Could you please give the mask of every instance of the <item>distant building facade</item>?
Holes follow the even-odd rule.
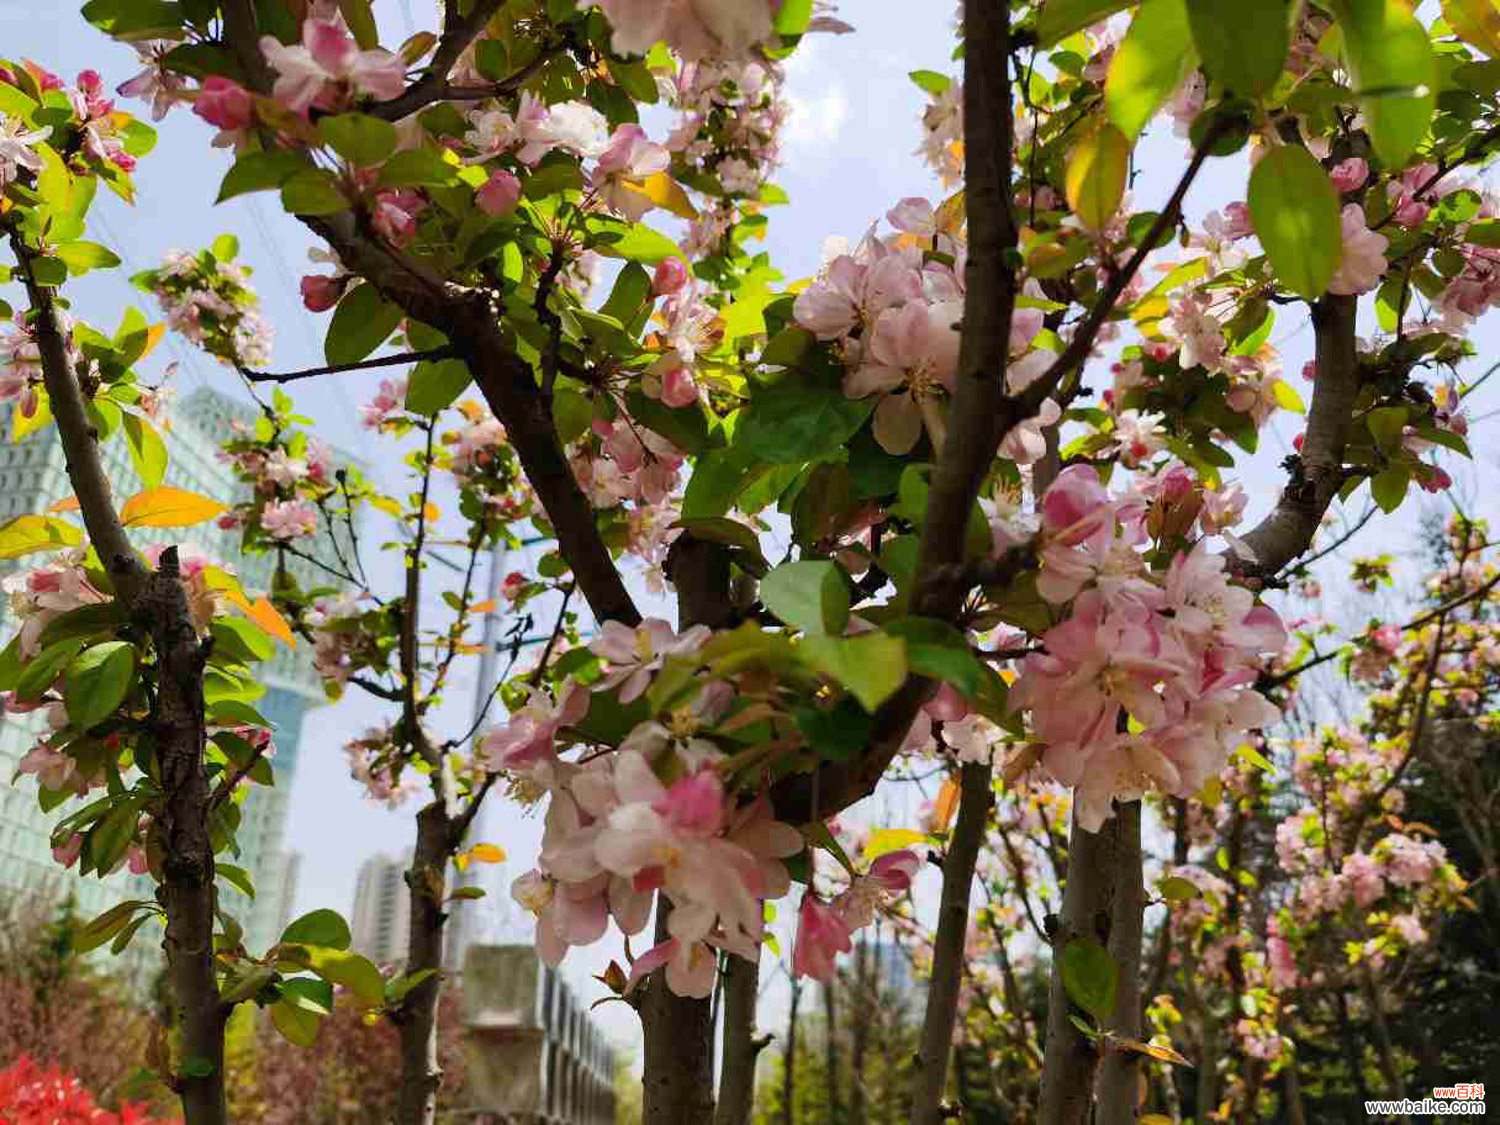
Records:
[[[274,726],[274,787],[253,786],[242,807],[238,857],[223,858],[247,870],[258,893],[253,902],[231,888],[222,888],[222,905],[244,925],[247,947],[259,953],[275,941],[290,907],[283,843],[287,802],[295,774],[305,713],[326,700],[305,646],[293,652],[278,644],[275,656],[256,670],[267,691],[255,706]],[[79,877],[57,865],[51,857],[50,830],[67,808],[46,813],[39,808],[34,780],[26,777],[11,785],[19,761],[35,742],[40,720],[30,715],[0,714],[0,892],[12,897],[34,895],[44,902],[72,895],[80,915],[89,918],[128,898],[151,898],[155,890],[150,878],[122,872],[104,879]],[[230,503],[243,495],[243,487],[216,455],[234,420],[253,423],[256,413],[253,407],[204,388],[184,398],[172,412],[172,430],[164,436],[170,456],[165,483]],[[0,409],[0,524],[20,514],[38,513],[71,492],[56,429],[51,426],[14,444],[9,439],[13,421],[10,408]],[[273,558],[241,554],[237,534],[209,524],[186,529],[132,529],[132,538],[139,543],[178,542],[201,550],[234,570],[249,589],[266,590],[271,584]],[[123,441],[118,436],[102,445],[103,463],[118,505],[142,488]],[[139,974],[151,971],[160,953],[146,931],[133,944],[124,967]],[[0,637],[7,642],[16,624],[0,598]],[[315,576],[306,564],[292,559],[298,579],[312,585]],[[29,559],[0,564],[0,576],[27,567]]]
[[[475,1103],[464,1110],[475,1119],[542,1125],[613,1125],[616,1119],[613,1049],[585,1007],[556,970],[542,965],[531,945],[490,946],[473,943],[467,950],[462,980],[461,1009],[466,1038],[465,1088],[471,1091]]]
[[[407,952],[410,911],[405,875],[411,861],[408,854],[397,857],[379,854],[361,863],[356,883],[354,907],[351,919],[352,947],[379,965],[395,964],[404,960]]]

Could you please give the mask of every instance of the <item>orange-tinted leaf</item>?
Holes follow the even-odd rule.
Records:
[[[659,172],[640,180],[626,180],[623,186],[628,190],[646,197],[655,205],[681,218],[694,219],[699,213],[681,187],[666,173]]]
[[[212,520],[227,510],[226,505],[200,494],[168,486],[163,486],[139,493],[127,500],[120,514],[124,526],[163,527],[181,527],[192,526]]]
[[[469,854],[474,861],[489,864],[497,864],[503,862],[507,856],[503,848],[493,844],[483,843],[475,845],[469,849]]]
[[[75,495],[68,495],[51,504],[45,511],[49,514],[54,514],[75,511],[79,510],[80,506],[78,499]]]
[[[1111,1046],[1118,1050],[1140,1054],[1156,1060],[1182,1066],[1192,1066],[1191,1061],[1169,1046],[1163,1046],[1117,1035],[1113,1033],[1107,1033],[1107,1038]]]
[[[944,782],[933,806],[933,831],[947,831],[956,816],[959,802],[960,788],[957,778],[950,775]]]
[[[286,619],[274,606],[267,597],[262,596],[245,608],[246,616],[271,636],[281,641],[289,647],[295,648],[297,642]]]

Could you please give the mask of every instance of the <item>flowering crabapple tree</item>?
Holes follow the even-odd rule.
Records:
[[[1195,803],[1250,733],[1278,717],[1258,678],[1286,632],[1259,594],[1284,582],[1333,504],[1366,487],[1381,510],[1448,481],[1429,451],[1468,448],[1453,423],[1470,325],[1494,302],[1495,205],[1467,179],[1497,143],[1488,8],[1450,0],[1438,22],[1396,0],[1230,5],[1211,0],[966,0],[957,32],[963,75],[917,72],[931,98],[922,150],[950,187],[941,200],[904,199],[806,282],[788,282],[756,245],[783,193],[771,183],[784,108],[780,62],[809,34],[850,30],[811,1],[446,0],[439,29],[385,46],[368,0],[89,0],[84,14],[105,33],[138,45],[146,69],[124,87],[158,114],[189,107],[235,155],[219,198],[270,190],[327,245],[330,271],[303,279],[307,308],[332,312],[325,368],[278,377],[336,377],[361,366],[415,365],[370,411],[421,448],[411,466],[422,482],[483,450],[530,489],[522,510],[558,547],[548,580],[576,590],[601,625],[591,646],[548,653],[461,782],[420,730],[424,693],[442,678],[446,638],[419,631],[416,594],[342,608],[289,586],[277,591],[324,660],[395,695],[400,717],[355,749],[355,765],[379,788],[425,773],[432,796],[418,829],[455,848],[453,800],[504,777],[518,797],[547,804],[544,848],[514,892],[537,916],[539,950],[551,961],[615,928],[655,936],[610,983],[640,1009],[648,1122],[745,1121],[752,1091],[754,1002],[766,904],[798,887],[796,971],[826,977],[860,925],[911,883],[915,855],[850,856],[826,822],[872,792],[904,749],[933,740],[954,769],[912,1120],[942,1117],[976,865],[985,846],[997,760],[1009,785],[1058,782],[1073,794],[1062,902],[1044,931],[1052,957],[1038,1112],[1044,1122],[1134,1121],[1141,1075],[1144,794]],[[94,557],[56,580],[122,607],[165,598],[149,648],[125,635],[67,656],[62,688],[104,664],[124,693],[66,729],[145,713],[151,722],[122,729],[149,797],[188,1063],[176,1075],[190,1121],[222,1120],[222,1006],[274,989],[283,1022],[315,988],[280,954],[221,982],[212,940],[213,802],[205,782],[205,664],[233,656],[199,644],[175,553],[148,579],[96,468],[97,403],[129,399],[134,339],[64,333],[56,286],[106,257],[77,245],[90,183],[125,184],[117,150],[131,135],[90,76],[75,98],[21,66],[3,93],[5,194],[39,362],[18,345],[14,395],[40,410],[35,367],[63,439]],[[257,431],[231,449],[258,499],[238,514],[251,544],[283,552],[369,496],[314,477],[314,441],[274,399]],[[176,324],[228,347],[253,375],[258,341],[212,251],[146,278]],[[1276,415],[1305,409],[1269,340],[1278,319],[1305,315],[1316,339],[1305,428],[1277,495],[1251,496],[1232,476]],[[381,997],[409,1035],[398,1121],[433,1120],[435,975]],[[1141,210],[1125,191],[1138,138],[1169,116],[1185,139],[1183,165],[1163,199]],[[1182,202],[1208,163],[1249,170],[1244,192],[1189,229]],[[642,617],[621,573],[641,564],[676,594],[678,625]],[[441,850],[420,843],[411,880],[430,934],[442,930]],[[284,940],[327,985],[342,935],[322,917]],[[420,491],[397,515],[411,527],[405,574],[420,575],[428,504]],[[435,421],[472,383],[490,411],[448,431]],[[711,992],[722,968],[726,1022],[715,1098]],[[57,676],[43,649],[23,699],[44,702]],[[464,513],[482,545],[512,512]],[[672,113],[671,131],[654,140],[640,122],[652,104]],[[789,526],[794,550],[772,567],[765,534]],[[607,292],[591,292],[600,258],[618,262]],[[273,632],[287,619],[240,594]],[[1380,331],[1356,336],[1361,296]]]

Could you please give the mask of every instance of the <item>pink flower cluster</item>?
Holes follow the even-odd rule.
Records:
[[[259,44],[265,60],[277,76],[272,92],[276,100],[293,113],[306,114],[314,108],[334,113],[351,107],[361,96],[387,100],[398,96],[405,90],[405,67],[400,58],[383,49],[361,50],[339,14],[322,15],[314,12],[303,21],[299,43],[288,45],[271,36],[263,36]]]
[[[1111,814],[1114,797],[1135,798],[1151,786],[1177,796],[1190,796],[1225,765],[1229,751],[1250,731],[1275,722],[1280,714],[1254,687],[1260,658],[1280,653],[1287,636],[1278,616],[1230,580],[1223,558],[1210,554],[1203,543],[1175,556],[1165,572],[1150,570],[1146,554],[1152,543],[1139,494],[1109,495],[1092,466],[1072,466],[1059,475],[1041,503],[1041,563],[1037,591],[1051,605],[1068,608],[1066,618],[1041,636],[1043,650],[1026,656],[1011,695],[1013,705],[1031,711],[1033,733],[1044,748],[1042,762],[1054,778],[1074,788],[1078,823],[1093,832]]]
[[[754,48],[771,37],[775,0],[601,0],[600,4],[613,29],[612,47],[621,54],[644,54],[659,41],[664,41],[683,58],[725,57],[736,58],[748,55]]]
[[[260,314],[258,296],[248,287],[249,268],[217,260],[210,254],[191,255],[172,251],[158,269],[146,273],[140,279],[156,297],[171,327],[183,336],[230,366],[261,367],[270,362],[273,332],[271,325]]]

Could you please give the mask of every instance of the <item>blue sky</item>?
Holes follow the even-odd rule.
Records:
[[[905,76],[912,68],[950,69],[952,5],[845,0],[839,13],[858,28],[854,36],[813,38],[787,67],[793,115],[785,140],[786,164],[778,178],[793,202],[774,214],[766,247],[790,280],[816,269],[822,239],[835,234],[854,238],[904,195],[938,195],[938,184],[914,156],[923,97]],[[132,209],[103,194],[94,236],[120,253],[127,266],[115,276],[94,275],[71,291],[80,315],[113,326],[123,304],[141,299],[123,280],[173,248],[198,249],[226,230],[237,234],[269,318],[276,326],[275,366],[293,368],[320,363],[325,319],[305,313],[295,291],[313,241],[269,196],[241,197],[222,207],[210,206],[229,159],[208,146],[209,132],[197,119],[179,110],[161,124],[161,143],[137,174],[139,200]],[[357,694],[309,718],[292,796],[288,845],[303,853],[299,902],[304,909],[325,905],[348,911],[357,864],[374,851],[403,851],[411,837],[411,807],[392,813],[365,801],[347,774],[341,745],[383,715]],[[137,71],[132,51],[103,39],[78,16],[74,1],[0,0],[0,42],[9,56],[29,57],[70,77],[85,65],[98,68],[111,87]],[[382,469],[352,408],[372,395],[380,372],[330,377],[297,387],[297,400],[330,440]],[[1142,149],[1135,190],[1139,207],[1159,206],[1181,164],[1181,143],[1159,126]],[[1234,159],[1213,162],[1187,201],[1190,217],[1242,196],[1246,166]],[[520,859],[535,852],[538,822],[496,802],[485,835]],[[158,353],[181,362],[181,390],[207,384],[234,393],[238,386],[228,371],[177,340]],[[1281,426],[1245,477],[1257,497],[1254,515],[1274,496],[1293,423]],[[387,43],[400,42],[416,26],[432,25],[432,6],[422,0],[379,0],[377,11]],[[1310,346],[1310,334],[1299,320],[1286,318],[1275,333],[1294,381]],[[1414,510],[1365,537],[1363,549],[1397,549],[1411,543]],[[507,910],[506,875],[494,878],[487,918],[516,938],[529,931]],[[574,954],[574,976],[597,970],[611,950],[607,944],[594,956]],[[472,684],[459,683],[449,718],[461,726]],[[1493,484],[1494,471],[1459,476],[1471,496]],[[605,1023],[627,1037],[635,1021],[606,1012]],[[1480,332],[1481,345],[1493,346],[1494,328]]]

